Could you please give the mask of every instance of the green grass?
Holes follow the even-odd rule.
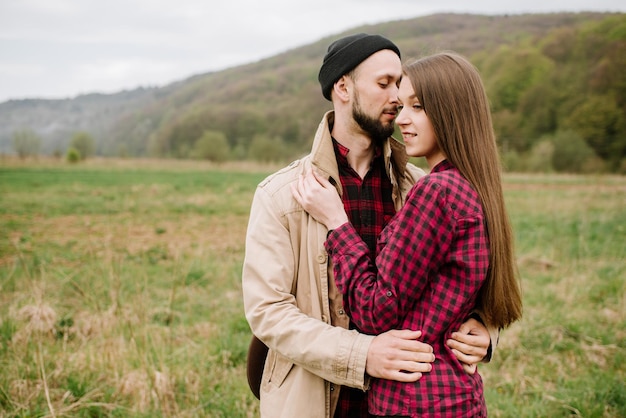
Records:
[[[68,416],[83,417],[258,417],[258,404],[246,386],[245,358],[250,332],[243,315],[240,278],[248,211],[255,186],[272,168],[218,167],[189,162],[95,161],[73,166],[45,162],[21,164],[0,163],[0,417]],[[506,196],[517,239],[517,251],[523,279],[525,311],[523,320],[504,332],[492,363],[481,365],[490,417],[626,417],[626,182],[625,177],[522,175],[507,175],[505,180]]]
[[[491,416],[501,417],[622,417],[626,415],[626,179],[622,177],[545,176],[510,176],[506,178],[506,197],[517,239],[517,251],[523,282],[525,311],[523,320],[502,333],[500,346],[492,363],[481,368],[485,380],[486,396]]]

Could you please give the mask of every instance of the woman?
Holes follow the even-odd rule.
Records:
[[[426,57],[405,66],[399,89],[399,113],[396,119],[409,155],[426,158],[431,173],[417,182],[407,197],[407,202],[381,234],[376,264],[371,263],[367,248],[349,222],[334,185],[315,173],[310,173],[292,188],[296,199],[310,215],[326,225],[329,231],[325,247],[334,264],[335,279],[352,320],[363,332],[376,334],[395,328],[417,329],[423,332],[423,341],[433,346],[436,357],[432,370],[415,383],[404,383],[381,380],[373,381],[368,397],[370,413],[376,416],[430,416],[473,417],[487,416],[481,376],[467,374],[445,343],[451,333],[476,309],[482,310],[486,322],[503,329],[521,317],[522,304],[514,257],[512,232],[504,204],[499,160],[487,97],[480,77],[473,65],[460,55],[446,52]]]

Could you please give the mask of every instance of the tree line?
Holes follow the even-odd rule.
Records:
[[[626,173],[626,50],[626,18],[622,15],[574,28],[570,27],[556,30],[538,43],[522,42],[513,47],[503,46],[493,54],[481,53],[474,58],[485,79],[492,106],[495,128],[504,157],[517,166],[512,168],[538,170],[542,164],[558,171],[609,171]],[[541,161],[541,155],[550,157]]]
[[[88,132],[78,131],[73,134],[70,139],[69,144],[65,152],[59,149],[54,150],[53,156],[60,158],[64,156],[67,161],[71,163],[76,163],[94,155],[95,151],[95,143],[94,139]],[[26,128],[13,132],[13,147],[18,157],[22,159],[36,157],[41,154],[42,139],[34,130]]]
[[[452,49],[465,55],[476,65],[484,80],[492,108],[494,126],[505,168],[511,171],[608,172],[626,173],[626,23],[626,14],[566,14],[507,16],[438,15],[356,29],[386,35],[401,47],[405,60],[442,49]],[[96,138],[96,152],[102,155],[143,157],[190,158],[217,161],[254,159],[264,161],[288,161],[307,152],[320,117],[331,105],[321,97],[316,73],[329,40],[325,40],[255,63],[216,73],[195,77],[161,94],[155,102],[130,112],[112,128],[107,138]]]

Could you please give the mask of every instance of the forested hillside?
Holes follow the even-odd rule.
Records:
[[[62,152],[68,145],[71,136],[78,131],[83,131],[87,132],[99,141],[101,146],[110,139],[110,132],[124,114],[128,114],[142,108],[170,90],[170,88],[161,89],[153,88],[139,88],[132,91],[126,91],[115,94],[89,94],[79,96],[73,99],[55,100],[33,99],[8,101],[0,104],[0,153],[10,152],[12,148],[12,138],[17,131],[27,130],[36,133],[42,140],[40,152],[44,154],[51,154],[55,152]]]
[[[481,71],[492,105],[495,126],[507,167],[512,170],[554,169],[560,171],[626,171],[626,14],[566,13],[493,16],[442,14],[355,28],[345,33],[362,31],[383,34],[398,44],[406,60],[443,49],[451,49],[468,56]],[[322,113],[331,106],[321,95],[316,76],[327,45],[342,34],[335,35],[261,61],[218,72],[195,76],[162,89],[150,89],[127,92],[128,101],[107,109],[108,125],[102,126],[103,112],[96,112],[92,128],[77,125],[75,129],[90,130],[96,140],[98,153],[105,155],[151,156],[183,158],[285,160],[306,152]],[[36,101],[32,107],[20,100],[0,104],[1,143],[6,148],[8,129],[24,128],[13,123],[24,118],[36,125],[46,101]],[[45,138],[54,128],[26,125]],[[78,98],[69,102],[88,114]],[[58,101],[48,101],[49,107],[59,106]],[[63,123],[67,132],[72,124]]]

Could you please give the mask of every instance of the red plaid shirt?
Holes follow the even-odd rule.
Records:
[[[487,232],[480,198],[473,188],[447,160],[434,167],[430,175],[421,178],[407,196],[407,202],[384,230],[379,239],[375,266],[372,262],[369,249],[349,222],[331,233],[325,247],[333,259],[336,284],[344,296],[345,307],[352,320],[364,333],[377,334],[393,329],[415,329],[423,331],[423,341],[433,346],[436,358],[432,371],[413,384],[380,379],[374,380],[368,396],[370,412],[376,415],[403,415],[415,417],[487,417],[480,374],[468,375],[445,342],[470,314],[475,304],[477,294],[484,281],[489,265],[489,252]]]
[[[395,209],[392,198],[392,186],[384,168],[384,159],[379,149],[373,160],[369,171],[363,179],[352,169],[347,160],[348,151],[350,150],[333,140],[343,191],[343,201],[346,212],[356,231],[368,248],[369,253],[374,256],[376,252],[377,238],[385,226],[395,213]],[[367,402],[367,393],[361,390],[344,386],[341,390],[338,404],[334,418],[369,418]]]

